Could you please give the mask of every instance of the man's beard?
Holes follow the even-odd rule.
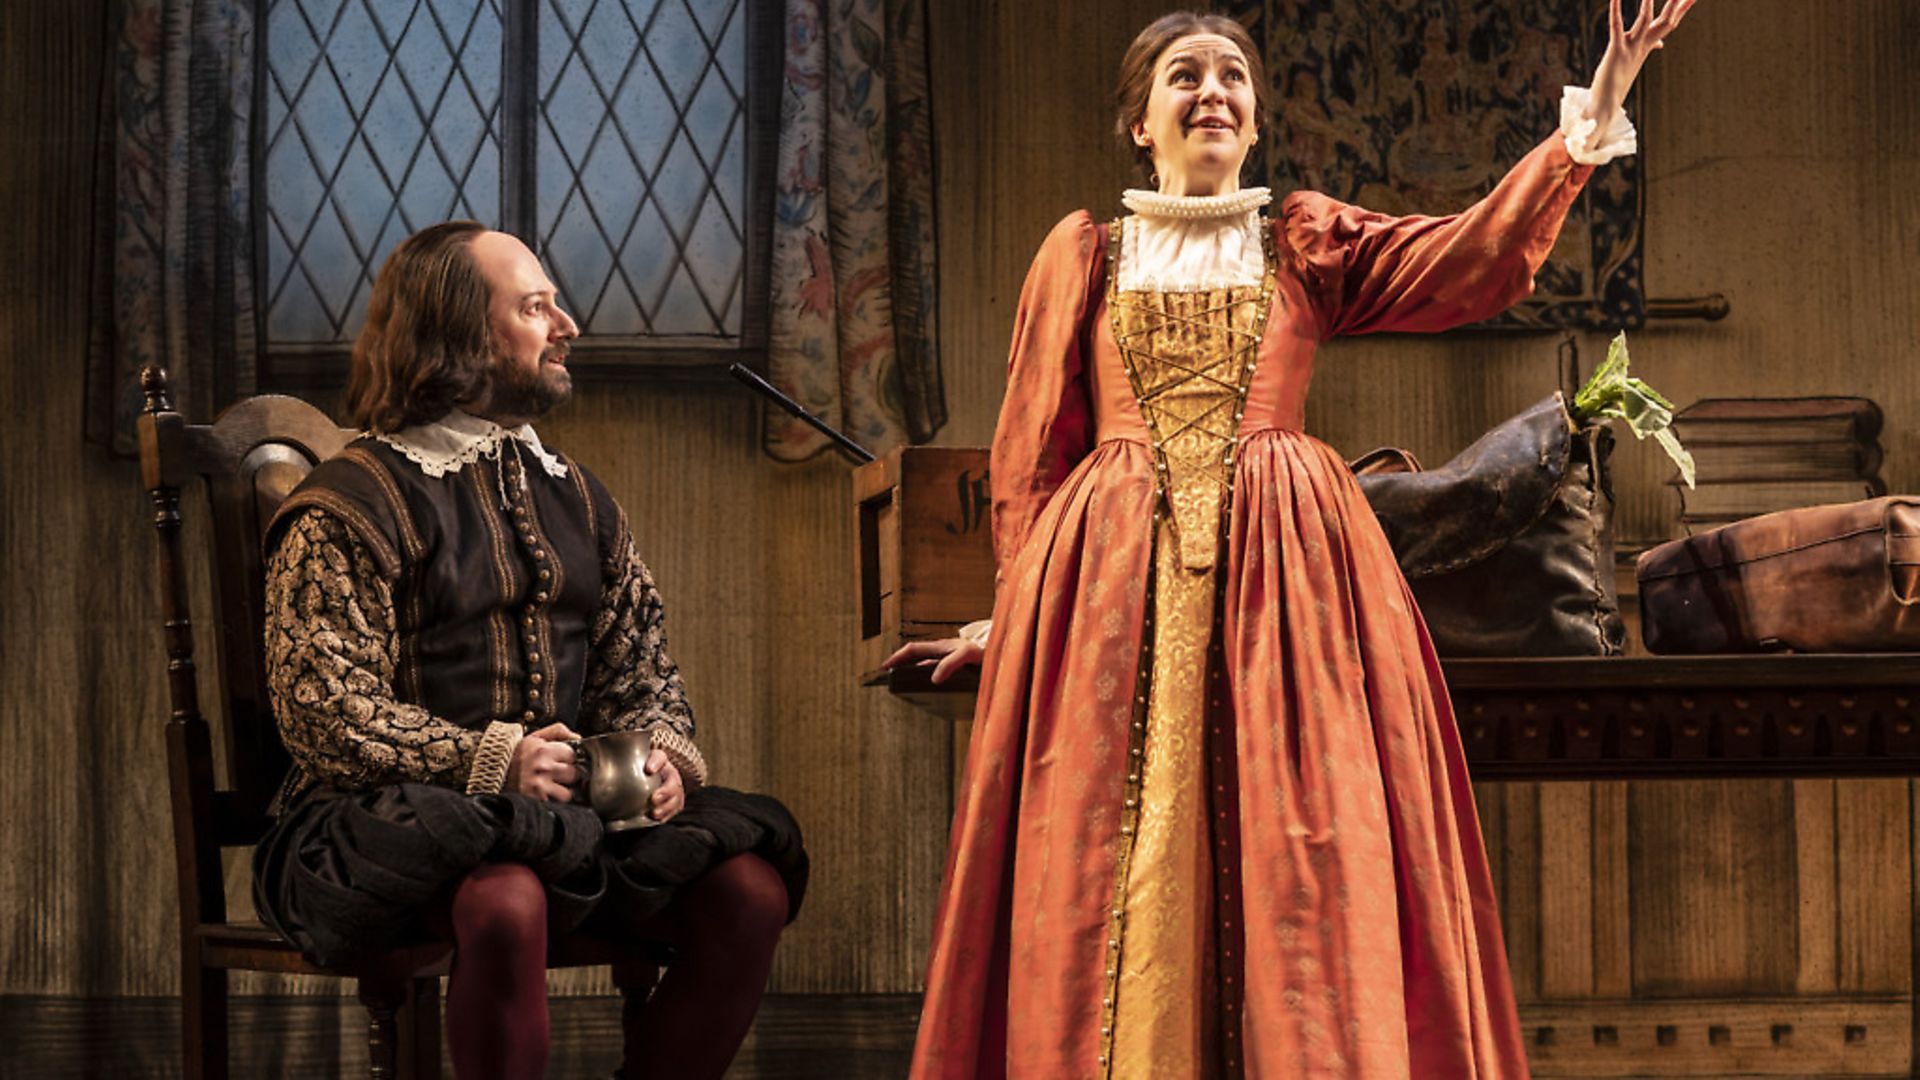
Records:
[[[490,411],[498,415],[522,416],[536,420],[570,399],[572,377],[564,366],[547,363],[553,356],[566,354],[564,349],[550,348],[542,352],[539,365],[531,372],[504,355],[496,354],[490,376],[491,390]]]

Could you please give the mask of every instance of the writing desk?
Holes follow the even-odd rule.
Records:
[[[1788,655],[1446,660],[1443,665],[1472,778],[1477,781],[1920,776],[1920,653],[1862,655]],[[936,688],[923,667],[888,673],[887,687],[947,716],[970,716],[978,670],[969,670]]]

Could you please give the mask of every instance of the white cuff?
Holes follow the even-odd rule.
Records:
[[[957,632],[957,636],[978,646],[984,650],[990,637],[992,623],[990,619],[972,622],[961,627]]]
[[[1603,165],[1619,157],[1637,153],[1637,131],[1622,109],[1616,110],[1604,130],[1599,129],[1598,122],[1584,115],[1592,100],[1592,90],[1586,87],[1568,86],[1562,91],[1560,131],[1565,141],[1570,156],[1579,164],[1594,166]]]

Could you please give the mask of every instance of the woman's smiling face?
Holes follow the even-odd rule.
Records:
[[[1133,126],[1134,142],[1151,150],[1162,193],[1178,195],[1206,195],[1237,191],[1239,172],[1249,150],[1258,140],[1255,94],[1246,57],[1233,41],[1214,33],[1196,33],[1176,39],[1157,57],[1145,114]]]

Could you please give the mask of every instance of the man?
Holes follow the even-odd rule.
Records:
[[[775,800],[704,786],[707,772],[678,670],[666,653],[660,599],[617,503],[585,469],[543,445],[530,424],[569,397],[568,349],[578,333],[536,257],[519,240],[468,221],[432,226],[403,241],[380,271],[353,355],[347,411],[368,433],[312,472],[269,526],[266,656],[273,709],[293,763],[274,828],[255,853],[256,900],[261,913],[320,963],[346,963],[381,949],[439,935],[455,945],[446,1001],[448,1043],[457,1077],[542,1076],[548,1047],[545,963],[549,925],[606,935],[641,957],[664,943],[674,960],[645,1008],[626,1010],[626,1075],[721,1076],[756,1013],[779,933],[797,906],[807,867],[795,824]],[[650,815],[660,827],[607,833],[576,799],[573,739],[619,729],[652,734]]]

